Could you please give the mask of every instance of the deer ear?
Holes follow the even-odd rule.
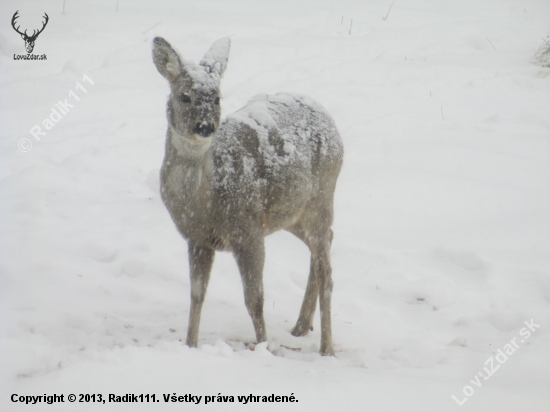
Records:
[[[223,74],[227,66],[231,40],[228,36],[215,41],[209,50],[208,50],[199,64],[204,67],[211,75],[219,80]]]
[[[158,71],[164,77],[170,82],[175,80],[182,70],[182,65],[181,60],[177,53],[166,40],[160,37],[154,37],[152,45],[152,50],[153,60]]]
[[[25,40],[25,35],[23,34],[21,34],[21,38]]]

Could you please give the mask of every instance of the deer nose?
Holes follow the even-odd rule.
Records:
[[[212,125],[207,122],[201,122],[203,123],[198,123],[196,124],[194,129],[194,133],[197,134],[201,135],[203,137],[207,137],[213,133],[214,129]]]

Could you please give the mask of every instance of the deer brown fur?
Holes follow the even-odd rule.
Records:
[[[168,80],[171,91],[167,105],[168,127],[165,158],[161,170],[161,192],[162,198],[179,232],[187,240],[191,283],[191,304],[187,340],[188,346],[197,347],[201,311],[216,251],[231,251],[235,257],[242,279],[246,307],[252,319],[258,343],[266,341],[267,336],[263,313],[263,291],[264,237],[283,228],[295,235],[307,245],[311,253],[310,273],[299,317],[291,333],[295,336],[303,336],[311,330],[318,297],[321,314],[321,355],[334,355],[331,328],[332,271],[330,261],[332,233],[334,191],[343,159],[343,145],[332,118],[320,105],[309,98],[293,94],[259,95],[250,100],[242,109],[230,115],[220,124],[220,79],[227,65],[230,43],[228,37],[215,42],[198,65],[181,59],[177,52],[163,39],[158,37],[153,40],[153,60],[159,72]]]

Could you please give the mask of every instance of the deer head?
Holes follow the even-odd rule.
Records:
[[[33,34],[30,36],[27,35],[27,30],[24,32],[19,31],[19,26],[15,27],[16,21],[18,17],[18,11],[16,11],[12,18],[12,26],[17,33],[19,33],[25,42],[25,45],[27,53],[32,53],[34,47],[35,41],[39,34],[43,31],[49,20],[48,14],[44,13],[45,20],[41,29],[37,31],[38,30],[33,30]]]
[[[167,104],[167,114],[170,126],[186,139],[195,144],[212,136],[219,126],[221,114],[220,101],[220,79],[226,69],[230,45],[230,38],[223,38],[216,41],[205,55],[198,65],[190,61],[183,60],[167,41],[160,37],[156,37],[153,41],[153,59],[159,73],[168,80],[172,91]]]

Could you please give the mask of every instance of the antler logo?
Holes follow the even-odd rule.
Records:
[[[43,31],[47,24],[49,20],[48,14],[44,13],[45,20],[41,29],[39,30],[34,30],[31,36],[27,35],[27,29],[23,32],[19,31],[19,26],[15,27],[16,21],[18,17],[18,11],[16,11],[12,19],[12,26],[17,33],[19,33],[25,42],[26,50],[28,54],[32,53],[35,43],[37,36]]]

